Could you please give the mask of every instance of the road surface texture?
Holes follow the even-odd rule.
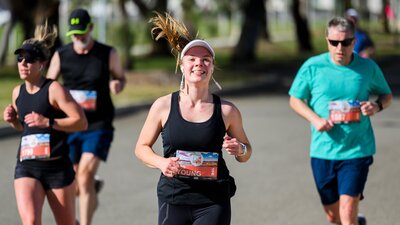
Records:
[[[252,158],[246,163],[242,164],[235,161],[234,157],[224,154],[231,173],[235,178],[238,187],[236,195],[232,199],[232,225],[327,225],[312,178],[309,160],[309,124],[298,116],[289,108],[287,95],[261,93],[247,96],[225,97],[234,102],[242,112],[244,125],[253,148]],[[160,171],[148,168],[136,159],[133,152],[137,138],[147,114],[147,107],[137,112],[118,117],[115,122],[116,133],[108,161],[100,167],[99,174],[105,181],[105,185],[99,196],[100,203],[93,222],[94,225],[157,225],[157,210],[156,187]],[[400,108],[399,101],[396,97],[391,107],[372,118],[376,136],[377,152],[374,163],[371,168],[365,192],[365,199],[361,204],[360,211],[366,215],[369,225],[400,225],[399,215],[400,209],[400,166],[398,162],[400,158]],[[0,166],[0,220],[2,225],[14,225],[21,224],[18,215],[13,187],[13,180],[16,150],[18,145],[18,137],[0,138],[1,149]],[[43,225],[51,225],[55,223],[47,203],[45,203],[43,214]],[[160,140],[155,146],[156,152],[161,152]]]

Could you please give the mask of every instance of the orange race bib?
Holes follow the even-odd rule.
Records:
[[[70,92],[72,96],[75,100],[84,110],[89,111],[95,111],[96,109],[97,92],[96,91],[82,90],[70,90]]]
[[[49,158],[50,156],[50,134],[33,134],[31,135],[27,135],[22,137],[21,140],[20,157],[20,161],[31,159],[38,159]]]
[[[343,101],[333,101],[329,102],[329,119],[333,121],[335,123],[340,123],[359,122],[360,120],[360,116],[361,112],[360,107],[360,102],[356,100],[347,100]]]
[[[184,178],[188,178],[202,180],[217,180],[218,164],[218,160],[219,154],[214,152],[196,152],[180,150],[176,150],[176,155],[179,159],[178,163],[179,163],[181,167],[176,177]]]

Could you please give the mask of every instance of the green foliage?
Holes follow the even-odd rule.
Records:
[[[135,70],[140,70],[138,71],[147,70],[152,70],[157,69],[173,71],[175,70],[175,66],[176,62],[175,58],[171,55],[170,57],[160,57],[156,56],[150,57],[138,57],[134,58],[135,62]]]
[[[11,35],[9,40],[8,47],[8,51],[6,51],[6,65],[15,65],[15,63],[14,50],[21,46],[23,41],[24,41],[24,33],[21,24],[17,23],[14,30],[13,31],[13,35]],[[2,35],[4,28],[4,26],[0,26],[0,35]],[[0,72],[0,77],[2,73],[3,72]]]
[[[18,73],[15,67],[7,66],[6,67],[2,67],[0,71],[0,82],[1,86],[0,91],[0,107],[1,113],[5,107],[6,106],[12,102],[12,91],[14,87],[22,83],[22,82],[19,77]]]

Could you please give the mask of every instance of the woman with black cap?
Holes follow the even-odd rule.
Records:
[[[192,38],[186,27],[168,14],[164,15],[157,14],[151,21],[154,25],[152,32],[156,40],[160,38],[166,38],[177,56],[177,63],[182,73],[182,80],[180,90],[168,95],[158,98],[152,105],[136,145],[135,155],[149,167],[159,169],[161,174],[157,189],[159,206],[158,224],[169,225],[185,225],[189,224],[206,225],[229,225],[231,220],[231,207],[230,198],[235,194],[236,188],[234,180],[230,175],[222,153],[234,156],[238,162],[245,162],[249,160],[252,152],[250,143],[243,128],[241,113],[235,105],[210,92],[209,82],[213,80],[217,84],[213,77],[215,54],[213,48],[206,41]],[[153,145],[161,133],[163,144],[163,155],[156,154],[153,149]]]
[[[22,224],[26,225],[30,224],[41,225],[42,208],[46,197],[54,216],[57,225],[75,225],[75,196],[74,171],[68,155],[68,147],[66,142],[67,132],[87,129],[87,120],[82,110],[67,91],[58,82],[47,79],[41,74],[50,56],[50,49],[57,35],[56,28],[50,29],[47,24],[36,27],[35,37],[24,41],[22,46],[14,52],[17,56],[19,76],[25,82],[15,87],[12,94],[12,103],[6,107],[3,114],[4,120],[14,128],[22,132],[20,144],[18,150],[14,184],[17,204]]]

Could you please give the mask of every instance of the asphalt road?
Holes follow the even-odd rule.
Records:
[[[246,97],[229,97],[241,110],[246,130],[254,150],[252,158],[246,164],[240,164],[231,157],[225,155],[229,169],[236,180],[238,188],[236,195],[232,199],[232,225],[327,225],[313,182],[309,162],[309,124],[289,109],[287,95],[260,94]],[[133,151],[135,143],[147,113],[145,109],[139,112],[120,117],[115,122],[116,132],[108,162],[100,166],[99,175],[105,179],[105,185],[99,197],[100,204],[94,219],[93,225],[152,225],[157,223],[157,209],[156,186],[160,171],[147,168],[134,157]],[[400,140],[399,136],[400,120],[400,101],[396,98],[392,107],[380,113],[373,118],[378,151],[371,169],[365,192],[365,199],[361,204],[361,212],[367,216],[368,225],[400,225],[399,215],[400,209],[400,167],[398,163],[400,156]],[[18,137],[0,139],[1,150],[0,165],[0,225],[16,225],[20,223],[15,201],[13,186],[13,177]],[[46,202],[43,214],[43,225],[56,224]],[[161,153],[161,146],[159,141],[154,148]]]

